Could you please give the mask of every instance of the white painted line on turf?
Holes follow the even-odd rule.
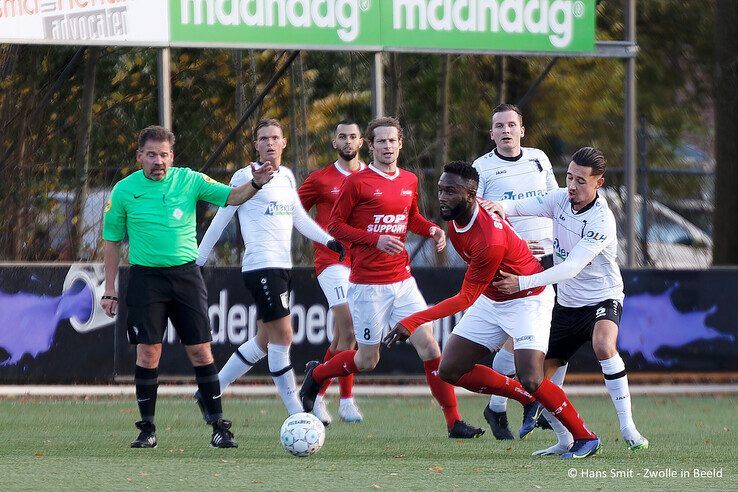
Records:
[[[135,394],[135,387],[130,385],[90,386],[42,385],[2,385],[0,389],[0,396],[127,396]],[[640,395],[707,394],[738,394],[738,384],[713,384],[699,385],[679,384],[677,385],[630,385],[631,395]],[[361,396],[430,396],[430,389],[425,385],[356,385],[352,393]],[[276,388],[271,385],[238,385],[229,387],[225,392],[226,395],[244,396],[258,396],[277,395]],[[564,386],[568,395],[603,395],[607,393],[604,385],[574,385]],[[197,389],[196,385],[161,385],[158,390],[158,395],[181,396],[192,396]],[[461,388],[455,388],[457,396],[467,396],[475,394]],[[338,387],[329,388],[329,394],[338,394]]]

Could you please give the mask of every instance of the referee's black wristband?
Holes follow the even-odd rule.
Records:
[[[252,178],[251,182],[251,186],[252,184],[253,188],[257,190],[261,190],[263,187],[263,185],[258,185]]]

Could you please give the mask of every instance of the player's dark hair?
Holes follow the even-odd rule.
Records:
[[[592,175],[596,176],[600,176],[604,174],[606,170],[606,159],[601,151],[592,147],[583,147],[576,151],[572,156],[572,161],[579,166],[590,167],[592,170]]]
[[[343,119],[335,125],[335,129],[337,129],[339,125],[344,125],[348,126],[355,125],[359,130],[360,135],[361,133],[361,126],[355,121],[351,119]]]
[[[370,122],[366,130],[365,135],[365,140],[370,143],[374,143],[374,130],[379,127],[395,127],[398,132],[398,136],[399,140],[403,140],[404,136],[403,130],[398,119],[393,117],[382,117],[374,119]]]
[[[254,140],[257,140],[258,131],[262,128],[273,126],[278,128],[284,132],[282,125],[277,119],[271,118],[263,119],[258,122],[254,130]]]
[[[138,150],[142,149],[145,145],[147,141],[162,142],[168,142],[172,148],[175,142],[175,136],[172,132],[165,128],[160,126],[153,125],[147,127],[140,131],[138,139]]]
[[[521,126],[523,122],[523,116],[521,111],[517,105],[506,103],[497,105],[492,111],[491,122],[495,114],[503,112],[512,111],[516,112],[519,115]]]
[[[479,175],[477,170],[470,164],[466,162],[462,161],[452,161],[444,166],[443,171],[447,173],[455,174],[465,179],[470,180],[477,184],[478,184],[479,180]]]

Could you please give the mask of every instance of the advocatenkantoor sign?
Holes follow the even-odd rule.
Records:
[[[169,42],[168,16],[168,0],[0,0],[0,42],[11,43],[124,45],[141,46],[167,46]]]
[[[164,46],[210,46],[352,50],[444,51],[449,50],[484,52],[594,52],[595,0],[89,0],[0,0],[0,42]]]

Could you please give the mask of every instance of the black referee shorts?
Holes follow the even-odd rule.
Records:
[[[180,266],[159,268],[131,265],[126,295],[128,340],[132,344],[161,344],[169,317],[183,345],[194,345],[211,341],[212,337],[207,312],[207,292],[200,270],[193,261]]]
[[[556,303],[553,310],[548,351],[545,359],[557,359],[567,362],[584,343],[591,341],[594,327],[597,321],[605,319],[612,321],[619,326],[622,313],[622,306],[620,301],[609,299],[594,305],[575,308],[564,307]]]
[[[257,309],[257,319],[267,322],[282,318],[290,314],[289,297],[291,282],[291,273],[289,269],[268,268],[252,271],[242,272],[244,283],[254,299]]]

